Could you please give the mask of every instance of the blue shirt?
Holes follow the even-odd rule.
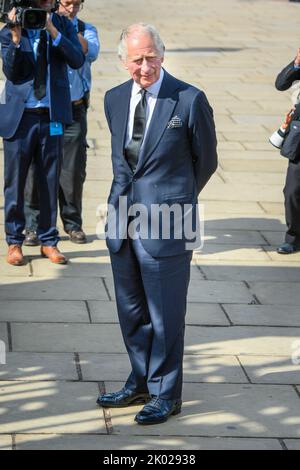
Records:
[[[50,107],[49,94],[49,72],[47,75],[47,89],[46,96],[41,100],[37,99],[34,94],[33,83],[32,84],[32,89],[26,102],[25,108]],[[31,29],[27,29],[27,33],[33,50],[35,61],[37,58],[37,51],[39,42],[40,32],[42,30]],[[52,44],[55,48],[59,45],[61,38],[61,33],[59,32],[55,40],[52,39]],[[47,33],[47,51],[50,38],[48,31]]]
[[[83,34],[84,39],[88,42],[88,50],[85,56],[85,62],[83,66],[79,69],[75,70],[68,66],[68,73],[70,86],[71,100],[76,101],[82,98],[85,92],[90,91],[91,87],[91,66],[92,62],[96,60],[100,51],[100,47],[97,30],[94,26],[88,23],[85,23],[85,30]],[[79,18],[75,17],[72,22],[77,32],[78,30],[78,19]]]

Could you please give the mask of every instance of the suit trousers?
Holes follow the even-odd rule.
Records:
[[[285,210],[287,230],[285,238],[285,241],[291,244],[295,245],[300,246],[300,161],[295,163],[290,161],[288,167],[286,178],[286,181],[284,189],[285,203]]]
[[[24,192],[27,175],[32,160],[36,167],[37,185],[39,189],[41,208],[38,235],[41,244],[47,246],[56,246],[59,240],[56,224],[57,218],[57,204],[58,182],[62,152],[62,136],[50,136],[49,115],[24,112],[22,119],[14,136],[9,139],[3,139],[4,147],[4,173],[5,185],[4,189],[5,201],[5,220],[6,240],[9,245],[14,244],[22,245],[24,238],[25,219],[24,212]]]
[[[72,124],[65,126],[63,142],[63,156],[59,181],[59,200],[60,214],[64,228],[67,231],[82,229],[82,202],[83,186],[86,178],[87,146],[86,138],[87,134],[87,110],[84,104],[73,106],[73,120]],[[26,186],[25,203],[26,230],[36,231],[39,223],[39,211],[40,207],[39,194],[37,187],[37,182],[35,174],[36,170],[34,166],[29,171]]]
[[[164,399],[177,399],[181,397],[182,391],[182,370],[187,292],[190,278],[190,263],[192,256],[192,252],[186,252],[176,256],[153,258],[143,247],[141,240],[126,239],[117,253],[110,252],[119,320],[125,344],[131,364],[132,370],[126,382],[126,387],[133,391],[146,392]]]

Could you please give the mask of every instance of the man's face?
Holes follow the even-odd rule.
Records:
[[[149,34],[138,32],[133,32],[127,39],[127,56],[124,62],[124,66],[129,72],[132,79],[143,88],[147,88],[153,84],[159,79],[163,57],[160,58],[152,38]]]
[[[39,8],[40,8],[47,11],[49,13],[54,6],[55,2],[55,0],[38,0]]]
[[[59,6],[59,11],[58,9],[59,14],[66,16],[71,19],[73,19],[78,13],[81,10],[82,6],[82,1],[80,0],[61,0]]]

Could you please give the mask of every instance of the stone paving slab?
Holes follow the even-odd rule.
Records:
[[[97,384],[90,383],[44,382],[0,382],[1,429],[2,433],[37,433],[100,434],[107,433],[102,412],[95,404],[95,400],[98,394]]]
[[[188,299],[190,302],[223,303],[248,303],[254,300],[246,286],[240,282],[214,281],[197,281],[191,280],[188,295]]]
[[[259,325],[300,327],[300,322],[299,307],[297,306],[284,305],[280,306],[276,305],[242,305],[222,304],[225,310],[232,323],[236,325],[250,325],[257,326]],[[300,336],[300,329],[299,334]]]
[[[205,230],[204,243],[204,251],[205,253],[208,244],[233,245],[237,244],[243,247],[251,245],[263,245],[268,244],[258,231],[231,230]]]
[[[285,210],[283,205],[279,203],[261,203],[260,205],[265,212],[269,214],[273,214],[280,215],[284,214]]]
[[[225,326],[230,324],[220,305],[216,304],[212,304],[196,302],[187,302],[186,324],[191,325],[221,325]]]
[[[227,354],[231,355],[250,354],[274,356],[280,355],[291,356],[292,345],[300,339],[299,329],[291,328],[247,326],[217,327],[193,327],[187,326],[186,331],[185,354],[198,354],[221,355]]]
[[[193,325],[228,325],[229,322],[221,307],[217,304],[207,304],[195,302],[188,302],[187,306],[186,323]],[[93,323],[118,323],[117,307],[115,302],[99,301],[89,301],[88,303],[89,309]]]
[[[204,199],[213,200],[219,199],[233,201],[236,199],[236,195],[239,194],[239,200],[247,202],[253,201],[272,202],[282,202],[282,185],[279,184],[270,186],[247,184],[229,183],[231,184],[225,184],[221,186],[208,184],[203,190],[201,194]],[[228,149],[236,147],[241,150],[243,150],[242,146],[236,142],[234,146],[232,142],[224,142],[220,142],[220,148]],[[250,150],[264,150],[264,145],[244,142],[244,145]]]
[[[221,244],[220,245],[216,239],[214,243],[204,242],[203,248],[196,250],[196,254],[201,266],[201,260],[215,260],[222,261],[226,260],[230,261],[241,260],[248,261],[249,259],[257,261],[266,261],[266,262],[270,259],[268,255],[264,249],[260,246],[251,246],[245,248],[241,245]],[[265,241],[262,243],[265,244]]]
[[[248,381],[237,359],[233,356],[222,356],[188,355],[184,357],[184,382],[208,382],[217,383],[221,382],[234,383],[247,383]],[[82,371],[83,380],[90,381],[121,381],[125,382],[131,370],[127,354],[80,354],[80,363]]]
[[[0,256],[0,277],[13,276],[17,276],[15,275],[27,277],[30,275],[30,269],[29,264],[27,264],[23,266],[18,266],[18,267],[10,265],[6,262],[6,256]]]
[[[50,266],[47,260],[37,259],[32,262],[32,268],[34,276],[40,277],[51,276],[55,277],[62,276],[65,278],[89,278],[94,277],[98,278],[109,275],[112,276],[112,271],[108,259],[105,264],[100,257],[76,256],[70,255],[68,264],[62,269],[62,266],[52,264]],[[61,247],[63,250],[63,242]]]
[[[251,437],[271,437],[300,438],[300,415],[299,398],[291,386],[222,384],[185,384],[183,392],[184,401],[182,413],[170,419],[160,427],[160,435],[188,436]],[[132,407],[125,409],[110,409],[114,432],[121,435],[134,435],[139,433],[134,417],[141,407]],[[144,426],[143,435],[154,435],[158,431],[151,426]],[[117,390],[121,384],[106,383],[107,390]]]
[[[9,435],[1,435],[0,438],[0,449],[1,451],[8,450],[12,450],[12,437]]]
[[[0,285],[0,298],[7,300],[54,300],[108,300],[107,294],[101,279],[99,278],[92,278],[72,279],[68,278],[54,279],[41,278],[36,280],[34,290],[32,287],[32,281],[27,281],[19,277],[12,278],[6,278],[5,284]]]
[[[285,177],[282,173],[278,173],[270,172],[269,174],[265,173],[252,172],[246,171],[242,172],[232,171],[227,171],[222,173],[222,175],[226,183],[233,184],[243,183],[248,184],[265,184],[269,186],[276,185],[280,185],[284,186]]]
[[[208,280],[241,281],[268,281],[279,282],[283,279],[287,282],[293,282],[300,276],[300,270],[298,265],[294,263],[282,262],[257,262],[249,261],[245,262],[241,261],[227,261],[203,260],[199,258],[199,266]]]
[[[278,245],[274,246],[266,246],[265,249],[268,254],[269,257],[274,261],[278,261],[282,260],[282,257],[286,255],[277,254],[277,249]],[[294,263],[292,262],[297,263],[297,266],[299,266],[300,258],[300,252],[298,251],[289,255],[289,262]],[[284,237],[280,242],[280,244],[284,241]]]
[[[274,283],[266,282],[250,282],[249,285],[252,293],[256,295],[260,303],[265,304],[285,305],[289,305],[300,306],[300,282],[278,282]]]
[[[59,324],[15,323],[11,325],[12,333],[12,337],[13,351],[18,352],[24,351],[29,352],[86,352],[121,353],[125,352],[125,348],[120,331],[119,325],[112,325],[108,324],[104,326],[99,324],[88,325],[80,324]]]
[[[56,435],[58,434],[44,435],[40,434],[36,435],[29,434],[25,435],[16,434],[16,450],[106,450],[167,450],[283,450],[278,440],[274,439],[256,439],[205,437],[165,436],[155,437],[139,435],[126,437],[122,435],[78,436]],[[291,445],[298,442],[297,440],[287,441]]]
[[[88,305],[91,317],[93,323],[118,323],[117,307],[115,302],[103,301],[88,301]]]
[[[205,230],[210,230],[214,229],[219,230],[242,230],[251,231],[255,230],[260,231],[269,231],[284,232],[286,231],[285,220],[284,216],[282,215],[275,216],[271,214],[266,214],[262,216],[258,217],[254,217],[253,215],[244,213],[242,217],[236,217],[238,216],[230,217],[226,216],[221,218],[219,214],[209,213],[205,213]]]
[[[271,231],[262,231],[261,234],[267,241],[269,245],[275,246],[277,247],[283,243],[284,241],[284,236],[281,232]]]
[[[254,300],[247,287],[243,283],[239,282],[215,281],[208,281],[196,280],[192,277],[189,285],[188,296],[188,301],[191,302],[214,303],[248,303]],[[115,300],[113,280],[110,278],[106,278],[105,282],[111,299]]]
[[[204,207],[205,214],[210,214],[210,213],[214,214],[218,213],[219,214],[245,214],[245,213],[253,215],[253,214],[260,215],[264,214],[265,212],[259,204],[255,202],[246,202],[248,203],[237,201],[206,201],[201,197],[200,201]],[[281,203],[279,206],[281,207]]]
[[[300,439],[296,440],[290,439],[285,439],[284,442],[288,450],[300,450]]]
[[[59,354],[55,353],[51,354],[31,353],[23,353],[8,352],[5,365],[0,365],[0,381],[7,381],[16,380],[21,381],[66,380],[78,380],[75,362],[73,354]]]
[[[30,300],[7,300],[9,301],[0,300],[0,321],[15,322],[58,322],[89,323],[89,317],[86,303],[83,301],[68,301],[62,300],[60,301],[52,300],[40,302],[39,300],[34,301]]]
[[[252,356],[240,355],[239,359],[252,383],[287,384],[294,384],[296,385],[300,383],[300,360],[298,364],[293,364],[291,355],[287,357],[272,357],[272,358],[264,356]],[[291,347],[291,354],[292,354],[293,351]]]

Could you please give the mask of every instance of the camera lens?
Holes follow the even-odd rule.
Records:
[[[39,17],[38,19],[37,16],[35,12],[31,12],[27,11],[26,17],[26,21],[30,29],[30,24],[32,26],[36,25],[39,21]]]

